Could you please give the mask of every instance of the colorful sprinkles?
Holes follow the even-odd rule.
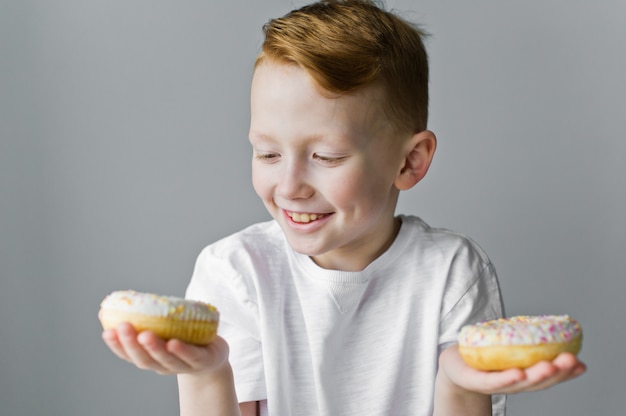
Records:
[[[459,346],[474,347],[496,345],[529,345],[559,343],[565,343],[581,336],[582,330],[579,323],[567,315],[542,315],[538,316],[518,316],[487,321],[465,326],[461,330],[459,334]]]

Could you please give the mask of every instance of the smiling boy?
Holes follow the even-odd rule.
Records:
[[[504,315],[495,271],[487,256],[472,240],[455,232],[432,228],[416,216],[395,215],[399,192],[413,187],[426,175],[436,148],[436,136],[427,129],[428,67],[420,30],[368,1],[325,1],[305,6],[265,25],[265,40],[252,77],[250,139],[253,151],[253,187],[274,220],[253,225],[207,247],[199,256],[186,296],[215,304],[221,311],[220,337],[207,347],[190,346],[176,340],[164,342],[148,332],[137,334],[128,324],[103,334],[106,343],[119,356],[142,368],[179,375],[181,415],[255,415],[483,415],[504,413],[503,396],[492,402],[492,394],[543,389],[581,374],[585,368],[572,354],[563,354],[551,363],[541,363],[529,369],[487,373],[470,369],[460,359],[454,342],[462,325]]]
[[[305,70],[297,66],[266,62],[257,66],[252,84],[250,140],[253,148],[253,185],[270,214],[280,225],[294,251],[308,254],[322,268],[351,271],[362,270],[389,247],[400,227],[394,213],[400,189],[408,189],[425,174],[434,153],[436,143],[434,135],[426,130],[420,134],[398,133],[382,110],[384,100],[382,86],[371,86],[352,94],[324,97]],[[409,154],[411,166],[406,165]]]

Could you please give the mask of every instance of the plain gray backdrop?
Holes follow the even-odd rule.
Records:
[[[97,312],[101,299],[112,290],[128,288],[182,296],[198,253],[206,245],[249,224],[268,218],[250,183],[250,150],[247,142],[249,86],[253,61],[260,47],[262,23],[305,3],[301,1],[0,0],[0,414],[10,416],[55,415],[169,415],[178,413],[176,378],[141,371],[117,359],[101,342]],[[440,1],[388,0],[387,5],[432,33],[427,43],[431,59],[431,127],[440,142],[431,170],[423,182],[403,195],[397,212],[417,214],[432,224],[469,234],[487,250],[498,271],[508,314],[569,313],[582,323],[585,335],[581,356],[590,369],[583,377],[542,392],[512,396],[508,415],[622,415],[626,413],[625,314],[626,225],[625,214],[626,3],[622,0]]]

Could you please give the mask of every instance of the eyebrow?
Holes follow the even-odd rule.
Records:
[[[344,143],[350,143],[354,140],[349,139],[347,135],[344,134],[336,135],[311,134],[302,138],[304,142],[309,143],[319,142],[321,143],[336,144],[339,142]],[[256,131],[249,131],[248,137],[250,141],[255,140],[271,142],[275,142],[279,141],[272,136],[267,134]]]

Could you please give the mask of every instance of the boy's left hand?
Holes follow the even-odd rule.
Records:
[[[443,351],[440,357],[440,367],[439,371],[443,371],[449,380],[462,389],[484,394],[508,394],[535,391],[545,389],[562,382],[578,377],[586,371],[586,365],[571,353],[562,353],[551,362],[543,361],[531,367],[524,369],[512,369],[490,372],[477,370],[470,367],[464,362],[458,351],[458,346],[454,345]]]

